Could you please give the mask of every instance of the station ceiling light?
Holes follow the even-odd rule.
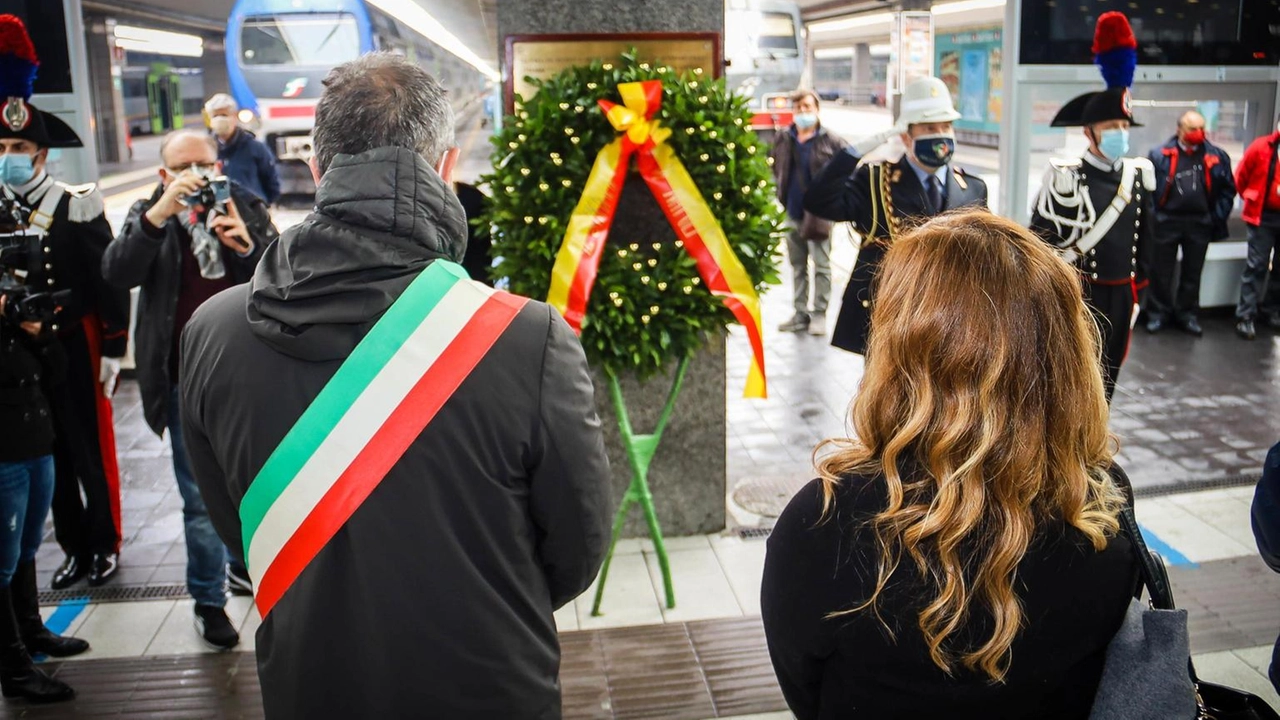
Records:
[[[961,0],[958,2],[940,3],[932,7],[932,13],[935,15],[945,15],[972,11],[984,9],[1000,8],[1006,6],[1006,0]]]
[[[889,23],[894,15],[888,12],[872,13],[815,22],[809,25],[810,32],[819,33],[834,32],[856,28]]]
[[[165,55],[192,57],[199,57],[203,55],[203,40],[198,36],[126,25],[116,25],[114,29],[115,45],[129,51]]]
[[[814,55],[815,59],[840,59],[853,57],[855,48],[847,46],[843,47],[838,47],[818,48],[814,50]]]
[[[499,80],[499,74],[443,25],[413,0],[368,0],[369,4],[378,8],[432,41],[447,51],[478,69],[492,81]]]

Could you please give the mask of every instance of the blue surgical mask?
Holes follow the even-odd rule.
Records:
[[[798,129],[808,129],[815,126],[818,121],[818,117],[816,113],[799,113],[794,115],[793,120]]]
[[[947,164],[954,154],[955,144],[955,138],[949,133],[942,133],[922,136],[915,138],[913,144],[913,153],[915,157],[921,164],[931,168],[939,168]]]
[[[7,153],[0,156],[0,183],[13,187],[22,185],[30,181],[34,175],[33,160],[31,155],[19,153]]]
[[[1107,160],[1114,163],[1129,153],[1129,130],[1121,128],[1101,131],[1098,147]]]

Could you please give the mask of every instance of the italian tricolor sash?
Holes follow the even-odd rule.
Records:
[[[255,603],[264,619],[305,568],[367,498],[508,327],[527,300],[470,281],[460,266],[438,259],[420,274],[368,333],[279,444],[250,485],[239,507],[247,565],[255,587]]]

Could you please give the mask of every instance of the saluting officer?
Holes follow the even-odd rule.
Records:
[[[872,298],[871,285],[883,255],[898,234],[942,212],[965,206],[987,206],[987,186],[981,179],[950,163],[956,146],[952,122],[962,116],[952,107],[950,92],[942,81],[928,76],[913,81],[904,88],[900,118],[893,131],[868,139],[836,155],[809,187],[804,200],[805,209],[816,216],[835,221],[851,221],[862,240],[852,275],[847,287],[832,338],[833,346],[859,354],[865,351]],[[860,162],[859,152],[893,135],[899,135],[907,150],[898,161]]]
[[[101,195],[94,184],[71,186],[55,181],[46,171],[49,149],[84,147],[76,132],[61,119],[30,104],[37,61],[27,32],[18,17],[0,16],[0,90],[0,183],[6,196],[19,202],[29,226],[19,232],[39,236],[40,251],[28,269],[25,283],[46,292],[70,291],[69,297],[62,301],[51,325],[68,359],[66,379],[47,388],[55,425],[55,491],[52,505],[56,537],[67,556],[53,577],[54,589],[68,586],[87,574],[92,584],[101,584],[116,573],[120,538],[119,481],[110,399],[126,347],[129,315],[129,293],[106,285],[100,270],[101,255],[112,238]]]
[[[1085,300],[1097,319],[1101,333],[1104,380],[1108,401],[1113,394],[1120,367],[1127,355],[1138,292],[1145,287],[1152,243],[1154,168],[1149,159],[1124,157],[1129,151],[1129,128],[1139,126],[1132,116],[1129,90],[1136,61],[1136,41],[1124,15],[1113,11],[1100,16],[1093,46],[1109,89],[1082,94],[1064,105],[1050,124],[1055,127],[1081,126],[1090,146],[1082,158],[1052,160],[1035,204],[1031,226],[1080,271]]]

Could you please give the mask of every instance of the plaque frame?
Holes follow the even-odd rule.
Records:
[[[682,32],[672,33],[650,32],[646,33],[579,33],[557,34],[516,34],[505,36],[504,43],[503,105],[505,114],[513,114],[516,78],[529,76],[529,72],[517,66],[516,44],[555,45],[570,45],[574,43],[615,43],[619,54],[637,43],[651,44],[666,41],[710,43],[710,51],[705,64],[711,79],[723,78],[724,64],[721,34],[714,32]],[[599,53],[583,54],[577,61],[584,64],[602,57]],[[555,73],[547,73],[545,77],[550,77]]]

